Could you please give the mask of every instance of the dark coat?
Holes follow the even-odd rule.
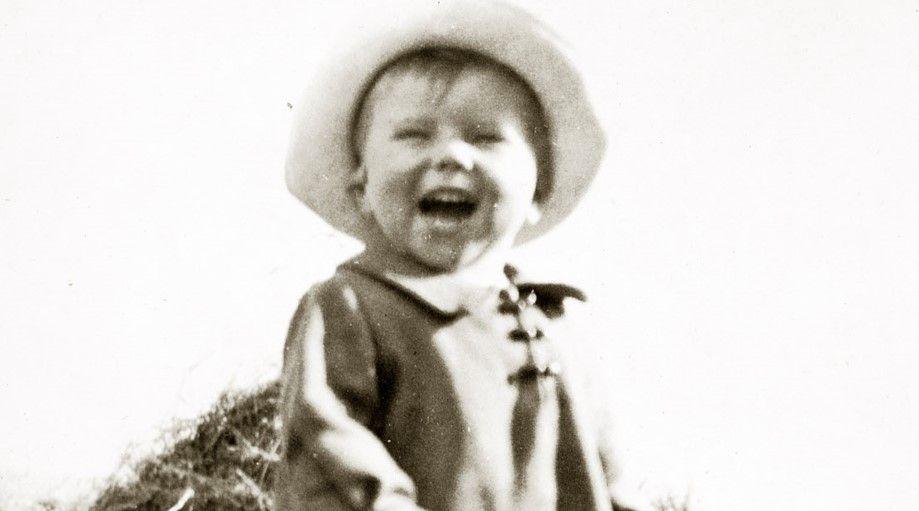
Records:
[[[590,393],[591,378],[577,358],[585,355],[583,340],[564,338],[564,298],[580,297],[578,291],[566,286],[517,284],[501,294],[481,289],[471,294],[445,280],[404,278],[388,270],[385,261],[365,254],[341,266],[331,279],[315,286],[303,299],[293,319],[285,351],[283,405],[285,453],[279,475],[276,498],[279,510],[524,510],[610,510],[613,475],[609,437],[599,397]]]

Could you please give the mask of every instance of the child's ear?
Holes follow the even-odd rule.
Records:
[[[527,211],[526,222],[529,225],[533,225],[537,224],[540,220],[542,216],[541,208],[537,202],[533,201],[530,206],[529,210]]]
[[[365,192],[367,180],[367,174],[364,166],[360,166],[350,172],[348,187],[348,192],[354,202],[362,214],[369,215],[370,211],[369,206],[365,198]]]

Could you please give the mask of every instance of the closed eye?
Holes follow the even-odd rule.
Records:
[[[503,135],[497,132],[483,132],[481,133],[476,133],[472,138],[472,142],[477,145],[481,145],[494,144],[499,143],[504,141]]]
[[[421,128],[408,127],[397,129],[392,137],[396,140],[415,140],[420,141],[427,140],[431,137],[429,131]]]

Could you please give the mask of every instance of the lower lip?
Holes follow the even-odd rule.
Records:
[[[436,215],[428,215],[422,214],[421,217],[430,229],[437,232],[446,233],[451,233],[463,227],[472,217],[472,216],[461,218]]]

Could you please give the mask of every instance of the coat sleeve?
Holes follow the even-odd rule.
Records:
[[[351,289],[332,280],[313,288],[301,302],[291,324],[285,348],[282,387],[283,454],[276,483],[276,510],[285,511],[328,510],[416,511],[414,484],[390,456],[384,446],[368,427],[379,402],[376,373],[376,347],[366,323],[359,311],[356,297]]]
[[[616,414],[611,408],[611,401],[610,392],[620,392],[620,389],[613,388],[607,371],[602,371],[593,378],[602,388],[595,388],[597,426],[598,424],[597,442],[598,452],[606,480],[608,490],[612,500],[611,505],[613,511],[645,511],[657,508],[653,501],[649,499],[638,483],[634,478],[634,474],[623,470],[625,464],[619,448],[620,438],[617,433]]]
[[[573,329],[577,334],[573,339],[578,343],[576,352],[579,356],[578,361],[586,377],[582,379],[587,401],[591,403],[591,418],[595,427],[597,455],[599,459],[613,511],[643,511],[655,508],[645,499],[623,473],[614,413],[612,409],[612,393],[621,391],[612,385],[613,380],[610,373],[609,359],[617,354],[607,343],[605,332],[596,331],[596,325],[608,320],[600,318],[602,311],[568,300],[572,306],[566,315],[573,324]]]

